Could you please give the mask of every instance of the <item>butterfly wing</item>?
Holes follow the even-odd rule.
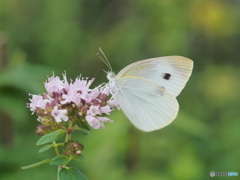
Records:
[[[174,97],[163,88],[155,83],[146,79],[133,76],[131,77],[123,77],[117,81],[118,90],[113,96],[118,103],[122,110],[128,118],[133,124],[134,126],[143,131],[147,132],[156,130],[164,127],[172,122],[176,117],[178,112],[179,106],[177,101],[175,97]]]
[[[144,60],[133,63],[127,66],[119,72],[116,78],[118,80],[123,77],[128,76],[136,76],[148,79],[154,82],[165,89],[167,91],[175,97],[178,96],[184,87],[190,76],[192,71],[193,65],[193,61],[187,58],[179,56],[168,56],[164,57],[156,58]]]

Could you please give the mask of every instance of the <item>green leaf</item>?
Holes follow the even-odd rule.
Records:
[[[77,154],[73,155],[72,155],[71,159],[78,161],[80,161],[84,159],[85,158],[81,155],[75,155]]]
[[[84,159],[84,156],[83,155],[79,155],[81,156],[77,156],[79,157],[73,160],[75,160],[79,161]]]
[[[67,156],[63,154],[61,155],[54,157],[50,163],[52,165],[61,165],[61,166],[65,165],[70,162],[71,159]]]
[[[77,117],[76,122],[78,125],[78,127],[80,127],[89,131],[90,131],[89,127],[87,126],[85,122],[87,121],[84,122],[84,120],[80,118],[78,118]]]
[[[57,140],[61,138],[66,132],[64,129],[59,129],[55,131],[50,133],[43,136],[37,141],[36,145],[40,145],[52,142]]]
[[[51,148],[52,146],[52,144],[47,144],[49,145],[46,145],[39,150],[39,153],[41,153]]]
[[[84,158],[83,154],[82,156],[81,154],[79,158],[77,159],[81,160],[85,159]]]
[[[84,128],[79,126],[78,126],[74,129],[80,131],[85,135],[86,135],[90,134],[90,130]]]
[[[41,161],[27,166],[21,167],[21,169],[26,169],[33,168],[46,163],[48,163],[53,159],[48,159]]]
[[[64,167],[66,168],[62,168],[59,172],[59,176],[60,180],[88,180],[87,178],[82,172],[75,168],[71,167]]]

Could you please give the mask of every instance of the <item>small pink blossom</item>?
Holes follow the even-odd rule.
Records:
[[[43,99],[43,97],[39,95],[32,95],[32,99],[30,99],[31,103],[29,103],[29,106],[31,111],[35,111],[39,101]]]
[[[89,125],[95,129],[99,129],[101,126],[100,122],[98,120],[95,116],[89,115],[88,116],[87,114],[86,119]]]
[[[47,91],[50,96],[53,96],[53,93],[62,93],[64,89],[67,91],[69,87],[69,85],[66,78],[66,74],[63,74],[64,80],[60,80],[60,79],[57,75],[55,78],[54,74],[52,77],[48,78],[48,82],[45,82],[44,84]]]
[[[46,104],[51,102],[51,100],[49,99],[43,99],[43,97],[39,95],[32,95],[32,99],[30,99],[31,103],[29,103],[30,110],[34,112],[37,108],[37,107],[42,109],[45,110],[46,108]]]
[[[103,90],[102,93],[105,94],[109,95],[110,93],[110,89],[107,85]]]
[[[120,108],[118,104],[115,100],[109,100],[108,103],[110,107],[117,107],[118,110],[120,110]]]
[[[88,115],[97,116],[95,115],[101,114],[100,109],[100,108],[101,107],[97,106],[91,105],[93,106],[90,106],[88,111],[87,112]]]
[[[110,115],[109,113],[113,110],[109,107],[111,106],[105,106],[100,108],[100,112],[105,114]]]
[[[104,117],[94,116],[88,115],[87,114],[86,119],[89,125],[93,127],[95,129],[103,129],[105,128],[104,123],[105,122],[114,122],[108,118]]]
[[[51,114],[54,118],[55,118],[56,122],[59,122],[66,121],[64,122],[68,121],[67,110],[66,109],[60,110],[62,109],[59,110],[57,106],[55,106],[52,111]]]

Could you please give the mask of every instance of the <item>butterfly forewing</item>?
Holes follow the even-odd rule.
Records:
[[[193,62],[189,59],[184,57],[178,56],[167,56],[165,57],[164,57],[149,59],[136,62],[129,65],[120,71],[117,76],[117,80],[119,80],[124,77],[127,76],[135,76],[140,77],[151,80],[160,86],[171,94],[175,97],[181,92],[189,78],[191,74],[193,66]]]
[[[176,98],[169,93],[163,88],[150,80],[144,78],[140,78],[135,76],[124,76],[117,81],[117,85],[119,89],[114,95],[114,98],[118,103],[121,108],[125,114],[134,125],[139,129],[145,131],[151,131],[162,128],[167,125],[171,123],[176,117],[179,107],[178,103]]]

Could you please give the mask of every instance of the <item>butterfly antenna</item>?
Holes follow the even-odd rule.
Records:
[[[107,74],[107,70],[106,72],[103,68],[102,70]]]
[[[102,54],[104,58],[103,58],[98,54],[97,54],[100,59],[105,63],[112,73],[112,68],[110,63],[109,62],[107,58],[100,47],[99,48],[99,49]]]
[[[99,54],[98,52],[97,55],[104,63],[110,70],[111,68],[107,62],[106,64],[106,62]],[[105,70],[102,71],[107,72]]]

